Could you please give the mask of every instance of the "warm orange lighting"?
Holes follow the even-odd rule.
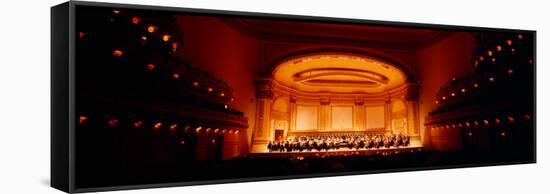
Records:
[[[502,50],[502,46],[498,45],[496,47],[497,51],[501,51]]]
[[[510,69],[506,72],[510,75],[512,75],[514,73],[513,69]]]
[[[523,35],[522,34],[518,34],[517,37],[519,40],[523,39]]]
[[[88,119],[88,117],[83,115],[79,116],[79,123],[81,124],[85,123]]]
[[[503,138],[504,136],[505,138],[506,134],[505,132],[501,132],[500,134]]]
[[[171,132],[172,131],[175,131],[177,128],[177,124],[172,124],[170,127]]]
[[[493,54],[493,52],[489,50],[490,51],[487,51],[488,56],[492,56]]]
[[[380,93],[385,91],[390,88],[394,88],[401,85],[406,82],[406,77],[404,73],[394,65],[372,58],[357,55],[337,54],[322,53],[320,54],[310,55],[291,59],[278,64],[273,73],[274,80],[283,85],[305,92],[316,92],[351,93],[357,92],[374,93]],[[344,69],[340,64],[346,64]]]
[[[452,81],[456,81],[456,78],[454,77],[453,76]]]
[[[234,98],[231,98],[230,101],[233,102],[234,100]]]
[[[439,101],[436,100],[435,103],[438,104],[439,104]]]
[[[463,87],[461,90],[462,93],[465,93],[466,91],[465,87],[464,89]]]
[[[133,127],[136,128],[141,128],[139,127],[143,126],[144,122],[142,121],[137,121],[133,123]]]
[[[235,132],[233,133],[238,134],[239,132],[239,130],[235,130]]]
[[[219,129],[217,127],[214,131],[214,133],[218,133],[219,131]]]
[[[495,80],[495,78],[494,77],[490,77],[489,80],[490,82],[494,82]]]
[[[487,120],[483,120],[483,121],[485,125],[489,125],[489,121]]]
[[[154,33],[157,29],[157,28],[158,27],[154,26],[151,25],[147,27],[147,31],[150,33]]]
[[[82,39],[83,39],[86,34],[87,33],[81,32],[79,32],[79,38]]]
[[[222,134],[225,133],[226,133],[226,129],[223,129],[221,132]]]
[[[119,57],[123,55],[123,51],[115,49],[114,51],[113,49],[113,56]]]
[[[214,139],[212,139],[211,142],[213,144],[217,141]]]
[[[203,128],[200,126],[195,129],[195,130],[197,133],[201,131],[200,130]]]
[[[451,92],[451,96],[453,96],[454,98],[455,94],[454,91],[452,94]]]
[[[228,107],[228,105],[224,105],[224,108],[227,109]]]
[[[118,119],[110,119],[107,124],[108,124],[109,127],[114,127],[118,125],[119,121]]]
[[[479,59],[480,61],[484,61],[484,57],[482,56],[480,56]]]
[[[132,16],[131,22],[135,24],[139,24],[141,20],[141,18],[136,16],[134,16],[133,18]]]
[[[475,82],[473,86],[475,87],[473,88],[478,88],[480,86],[476,83]]]
[[[149,65],[148,63],[146,67],[148,71],[150,71],[154,70],[155,66],[155,65],[150,63]]]
[[[225,93],[221,92],[223,93],[220,93],[220,96],[223,97],[225,96]]]
[[[468,127],[470,127],[470,123],[468,122],[467,122],[464,124]]]
[[[172,51],[175,52],[176,52],[179,46],[179,44],[177,43],[172,43]]]
[[[213,90],[213,89],[209,87],[208,90],[208,92],[212,92]]]
[[[194,82],[191,84],[195,87],[198,87],[199,85],[199,83],[198,82]]]
[[[207,133],[211,131],[211,128],[207,128],[205,131],[206,133],[207,131]]]
[[[115,14],[119,14],[121,12],[118,10],[113,10],[114,15]]]
[[[444,96],[443,95],[442,100],[446,100],[446,97]]]
[[[141,40],[144,41],[148,40],[147,39],[147,37],[145,36],[141,36]]]
[[[491,61],[494,62],[496,61],[496,58],[492,58]]]
[[[175,73],[172,75],[172,78],[175,80],[179,80],[180,76],[179,74]]]
[[[509,116],[507,118],[510,123],[514,123],[515,119],[513,118],[515,117]]]
[[[506,44],[510,46],[512,45],[513,41],[510,39],[506,41]]]
[[[495,122],[498,126],[501,122],[500,119],[496,118],[495,121]]]
[[[153,128],[156,130],[160,129],[162,127],[162,123],[160,122],[158,122],[154,124]]]
[[[171,36],[167,34],[166,34],[162,36],[162,40],[166,42],[170,40]]]

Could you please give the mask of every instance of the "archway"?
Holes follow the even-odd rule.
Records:
[[[401,103],[399,118],[402,124],[396,122],[393,117],[392,104],[390,99],[403,98],[409,93],[410,85],[408,77],[400,67],[384,60],[373,57],[353,53],[331,52],[324,52],[295,56],[284,60],[275,67],[269,76],[256,80],[258,113],[256,119],[257,126],[253,140],[252,152],[264,152],[268,142],[307,136],[312,137],[320,137],[334,135],[372,134],[387,135],[395,132],[394,127],[400,125],[398,132],[404,132],[407,122],[406,112],[413,107],[406,106],[404,102]],[[285,134],[281,139],[280,134]]]

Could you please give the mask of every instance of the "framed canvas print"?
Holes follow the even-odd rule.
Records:
[[[71,1],[51,8],[52,121],[51,131],[52,187],[68,192],[81,192],[296,178],[529,163],[535,162],[535,64],[535,31],[301,16]]]

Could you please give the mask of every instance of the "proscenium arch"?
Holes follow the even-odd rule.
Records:
[[[314,49],[311,49],[295,51],[288,53],[278,57],[274,60],[267,61],[270,67],[264,70],[262,74],[265,78],[271,76],[278,66],[286,61],[306,56],[322,54],[334,54],[355,55],[361,57],[369,58],[389,64],[398,69],[405,74],[408,83],[416,83],[416,77],[407,67],[407,66],[395,60],[385,56],[378,54],[362,50],[346,48],[318,48]]]
[[[318,52],[301,55],[296,55],[281,61],[277,65],[272,68],[270,77],[283,86],[305,92],[314,92],[347,93],[381,93],[401,86],[410,81],[405,71],[398,66],[388,61],[370,56],[341,52]]]

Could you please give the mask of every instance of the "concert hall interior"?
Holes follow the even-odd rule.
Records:
[[[76,97],[78,120],[76,124],[76,185],[87,187],[174,181],[190,181],[368,170],[395,169],[465,164],[483,164],[534,161],[534,55],[533,34],[501,31],[482,31],[371,24],[358,24],[233,16],[176,13],[77,6],[76,41]]]

